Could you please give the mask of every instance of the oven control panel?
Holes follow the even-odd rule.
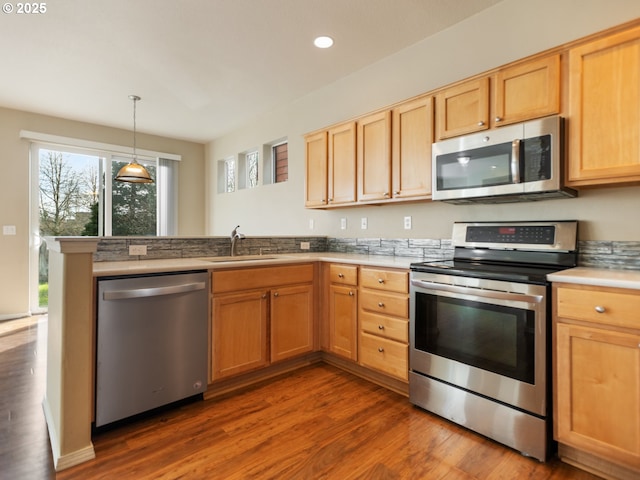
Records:
[[[577,221],[533,221],[529,222],[476,222],[472,223],[462,222],[454,222],[452,239],[454,247],[506,249],[510,249],[575,251],[577,244]]]
[[[507,226],[468,226],[466,233],[466,242],[494,243],[529,244],[546,244],[550,245],[555,243],[555,230],[554,226],[538,226],[526,225],[518,226],[511,225]]]

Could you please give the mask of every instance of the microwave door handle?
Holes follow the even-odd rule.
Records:
[[[512,147],[511,164],[510,166],[512,179],[514,184],[521,183],[520,174],[520,147],[521,141],[518,139],[512,141]]]

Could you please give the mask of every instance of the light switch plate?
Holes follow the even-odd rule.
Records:
[[[361,229],[365,230],[366,229],[368,228],[368,221],[367,217],[362,217],[361,220]]]
[[[347,228],[347,219],[345,218],[341,218],[340,221],[340,228],[344,230]]]
[[[412,227],[412,217],[410,216],[405,216],[404,219],[404,229],[411,229]]]
[[[311,230],[313,230],[315,226],[315,224],[314,219],[309,219],[309,223],[308,223],[310,231]]]

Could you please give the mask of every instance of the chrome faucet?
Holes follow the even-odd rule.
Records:
[[[236,251],[236,244],[238,240],[241,240],[245,238],[245,235],[239,232],[238,233],[238,228],[241,226],[239,225],[235,227],[231,233],[230,237],[231,241],[231,256],[235,256],[236,254],[235,249]]]

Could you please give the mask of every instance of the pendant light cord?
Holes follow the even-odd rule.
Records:
[[[137,163],[137,156],[136,131],[136,104],[139,99],[141,98],[135,95],[131,95],[130,97],[133,101],[133,155],[134,153],[133,161]]]

